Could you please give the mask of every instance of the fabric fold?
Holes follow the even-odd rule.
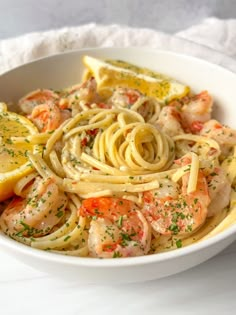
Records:
[[[172,51],[202,58],[209,61],[222,65],[236,72],[236,63],[228,56],[236,57],[236,20],[221,20],[214,18],[208,18],[201,23],[186,30],[173,35],[150,29],[144,28],[134,28],[118,25],[99,25],[92,23],[80,26],[70,27],[45,32],[31,33],[15,38],[0,41],[0,74],[15,67],[39,58],[67,51],[91,47],[125,47],[132,46],[147,47]]]

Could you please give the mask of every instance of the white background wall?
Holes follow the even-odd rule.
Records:
[[[24,33],[61,27],[65,26],[76,25],[92,22],[107,24],[116,23],[139,27],[147,27],[161,30],[172,33],[185,28],[191,25],[199,23],[204,18],[210,16],[216,16],[222,18],[236,18],[236,0],[0,0],[0,39],[16,36]]]

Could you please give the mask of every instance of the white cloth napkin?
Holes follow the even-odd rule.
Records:
[[[142,46],[163,49],[193,55],[227,67],[236,72],[236,63],[231,60],[227,55],[236,58],[236,20],[221,20],[214,18],[208,18],[199,25],[194,26],[189,29],[180,32],[174,35],[170,35],[149,29],[137,29],[124,26],[114,25],[107,26],[101,25],[97,25],[93,23],[81,26],[43,32],[27,34],[19,37],[0,41],[0,74],[14,67],[38,58],[66,51],[87,47],[101,47],[116,46],[120,47],[135,46]]]
[[[221,20],[214,18],[209,18],[204,20],[200,25],[193,26],[186,30],[180,32],[175,35],[195,42],[204,45],[234,58],[236,58],[236,19]]]

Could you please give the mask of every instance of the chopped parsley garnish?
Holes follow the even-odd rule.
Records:
[[[118,258],[122,257],[121,253],[119,251],[115,251],[113,254],[113,258]]]
[[[179,228],[177,224],[173,223],[169,226],[169,230],[172,232],[174,233],[172,234],[177,234],[179,232]]]
[[[122,227],[123,220],[123,216],[120,216],[118,220],[118,226],[121,227]]]
[[[59,218],[60,218],[64,215],[64,211],[60,210],[61,211],[57,212],[56,216]]]
[[[180,239],[176,241],[176,246],[177,248],[181,248],[182,246],[182,240]]]
[[[64,238],[64,242],[68,241],[71,237],[72,236],[67,235],[69,236],[67,236]]]

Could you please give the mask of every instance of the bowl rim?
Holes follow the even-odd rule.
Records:
[[[175,249],[170,251],[159,253],[142,256],[131,257],[127,257],[119,259],[104,259],[100,258],[84,257],[72,256],[56,253],[34,248],[19,242],[0,232],[0,244],[22,254],[50,262],[68,265],[94,268],[92,267],[102,268],[107,267],[112,268],[134,266],[154,264],[179,258],[193,254],[218,243],[224,240],[229,238],[233,235],[235,235],[233,241],[236,240],[236,223],[218,234],[209,238],[192,244],[182,248]]]
[[[8,74],[13,71],[23,68],[47,59],[59,58],[64,55],[71,55],[89,51],[93,52],[100,51],[106,51],[119,50],[123,51],[127,50],[142,51],[148,53],[158,53],[173,56],[180,58],[189,59],[201,63],[205,64],[209,67],[218,68],[218,70],[223,70],[234,76],[236,75],[234,71],[214,62],[211,62],[200,57],[193,56],[186,53],[182,53],[164,49],[139,46],[129,46],[125,47],[118,46],[114,47],[87,47],[78,49],[74,49],[58,53],[53,53],[47,56],[40,57],[12,68],[2,73],[0,73],[0,77],[4,76]],[[211,51],[233,63],[236,65],[236,60],[231,57],[209,47],[204,46],[205,49]],[[193,43],[199,46],[203,46],[199,44]]]
[[[134,266],[143,265],[167,261],[189,255],[195,253],[220,242],[225,239],[227,239],[234,235],[235,235],[234,240],[236,240],[236,224],[234,223],[223,231],[207,239],[197,241],[197,242],[182,248],[175,249],[170,251],[159,253],[142,256],[131,257],[127,257],[120,259],[106,259],[86,257],[77,257],[40,250],[21,243],[11,238],[0,231],[0,244],[5,247],[25,255],[50,262],[62,264],[92,268],[94,267],[101,268],[107,267],[112,268]],[[5,72],[0,74],[1,77],[18,69],[23,68],[47,59],[59,58],[64,55],[76,54],[86,52],[121,50],[123,51],[127,50],[135,50],[140,52],[165,54],[171,56],[187,59],[194,62],[202,63],[209,67],[217,68],[222,71],[226,72],[236,78],[236,74],[232,71],[222,66],[197,57],[181,53],[160,49],[141,47],[136,47],[132,46],[130,47],[96,47],[77,49],[65,52],[53,54],[49,56],[39,58],[13,68]],[[232,60],[235,63],[233,59],[227,56],[227,58]]]

